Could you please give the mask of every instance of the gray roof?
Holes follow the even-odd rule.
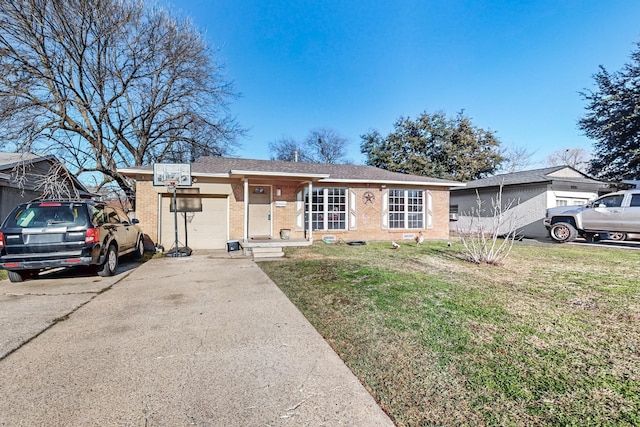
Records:
[[[517,185],[556,182],[570,182],[585,184],[607,185],[606,182],[596,180],[569,166],[564,165],[532,170],[501,174],[468,182],[465,188],[459,189],[454,189],[454,191],[458,190],[481,188]],[[554,176],[551,174],[567,169],[580,175],[573,177],[561,176]]]
[[[371,166],[278,161],[268,160],[257,160],[237,158],[213,157],[203,157],[197,162],[191,164],[192,175],[206,174],[217,175],[233,175],[250,174],[257,175],[261,174],[291,176],[308,177],[312,176],[324,182],[341,181],[357,181],[399,183],[420,183],[444,186],[461,186],[465,184],[456,181],[392,172]],[[140,166],[142,167],[120,169],[123,172],[148,171],[153,170],[152,166]]]
[[[44,161],[55,163],[60,163],[54,155],[26,153],[0,152],[0,171],[11,172],[14,168],[22,163],[25,164],[32,164]],[[84,184],[79,181],[77,177],[70,175],[70,179],[72,180],[75,187],[83,194],[91,194]],[[0,179],[7,180],[11,178],[10,174],[0,172]]]
[[[29,164],[41,161],[54,159],[55,157],[51,155],[43,155],[28,153],[18,153],[0,152],[0,170],[10,170],[21,163],[25,163]]]

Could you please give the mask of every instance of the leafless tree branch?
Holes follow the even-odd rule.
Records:
[[[224,80],[221,65],[217,64],[201,35],[189,20],[176,20],[164,9],[148,6],[143,0],[4,0],[0,6],[0,139],[15,150],[55,154],[78,174],[97,172],[105,176],[105,182],[114,181],[128,194],[133,194],[134,184],[116,170],[120,167],[134,166],[163,161],[193,161],[202,155],[219,155],[229,153],[242,130],[228,112],[228,102],[236,96],[230,83]]]

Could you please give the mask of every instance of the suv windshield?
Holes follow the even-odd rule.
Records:
[[[22,206],[17,209],[9,215],[4,226],[7,228],[38,228],[54,226],[82,226],[86,225],[86,216],[81,209],[81,205],[57,203],[42,203]]]

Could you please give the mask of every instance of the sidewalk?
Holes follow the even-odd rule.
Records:
[[[154,259],[144,264],[64,320],[5,359],[0,368],[0,425],[167,426],[394,426],[355,377],[309,323],[253,261],[245,258],[232,258],[225,254],[196,254],[190,257]]]

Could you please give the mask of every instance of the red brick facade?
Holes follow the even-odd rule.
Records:
[[[313,230],[313,240],[319,240],[329,235],[337,239],[375,241],[412,239],[420,230],[426,239],[447,239],[449,234],[449,186],[422,186],[397,184],[388,186],[379,184],[345,183],[335,184],[314,183],[312,188],[327,188],[334,187],[346,189],[350,215],[355,215],[355,222],[347,220],[349,230]],[[249,184],[265,186],[272,194],[271,209],[272,233],[274,238],[278,238],[282,229],[288,229],[292,239],[302,239],[307,237],[304,228],[296,225],[302,223],[302,203],[298,199],[302,193],[308,189],[308,183],[296,181],[268,181],[263,178],[259,180],[248,180]],[[384,226],[383,213],[389,189],[404,189],[423,190],[426,204],[430,197],[431,212],[424,212],[424,229],[391,229]],[[192,187],[199,187],[201,195],[214,194],[228,197],[228,235],[225,239],[243,240],[245,230],[244,180],[220,179],[202,177]],[[153,241],[157,242],[159,194],[169,195],[165,187],[154,187],[148,175],[148,180],[138,179],[136,186],[136,214],[145,232]],[[219,184],[217,187],[210,184]]]

